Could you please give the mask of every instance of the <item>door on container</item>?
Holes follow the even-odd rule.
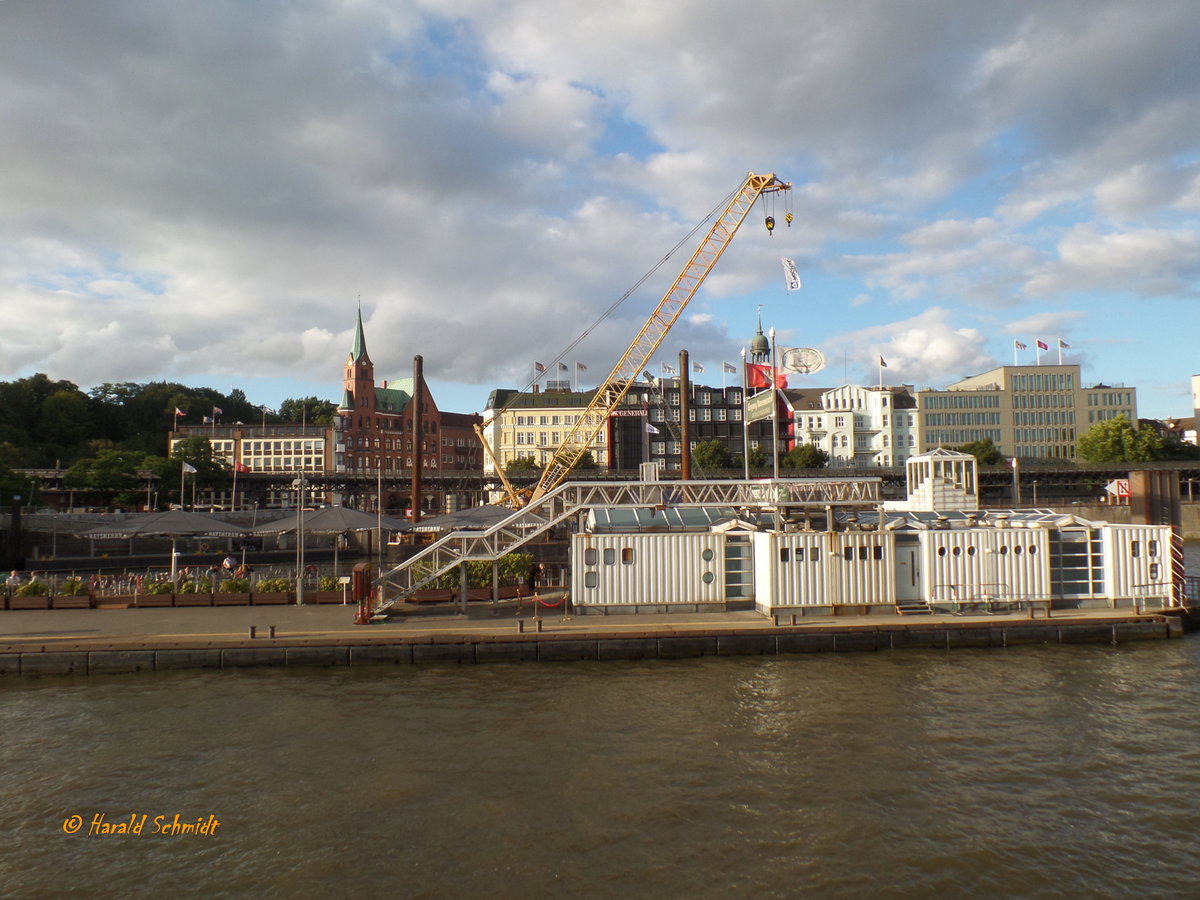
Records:
[[[725,542],[725,599],[748,599],[753,597],[753,565],[751,545],[749,535],[741,535],[727,534]]]
[[[920,556],[918,539],[914,536],[898,535],[896,541],[896,602],[921,599],[921,576],[919,564]]]

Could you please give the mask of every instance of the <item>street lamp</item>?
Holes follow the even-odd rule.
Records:
[[[297,490],[297,547],[296,580],[296,605],[304,605],[303,594],[304,552],[304,489],[305,481],[303,475],[299,473],[293,483]]]

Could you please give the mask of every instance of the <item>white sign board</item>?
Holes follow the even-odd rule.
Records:
[[[1106,484],[1105,491],[1119,498],[1127,498],[1131,496],[1129,479],[1116,479]]]

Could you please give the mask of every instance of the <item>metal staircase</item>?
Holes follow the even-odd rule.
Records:
[[[462,563],[473,560],[494,562],[568,519],[594,508],[670,508],[726,507],[740,511],[786,509],[826,509],[836,507],[870,508],[879,504],[881,480],[876,477],[824,479],[766,479],[757,481],[569,482],[540,497],[486,530],[453,531],[382,575],[380,580],[385,592],[382,609],[402,601]]]

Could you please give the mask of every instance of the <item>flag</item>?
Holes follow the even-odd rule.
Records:
[[[772,386],[772,369],[769,365],[753,364],[747,364],[748,387],[768,388]],[[787,380],[786,375],[774,372],[774,388],[787,388]]]
[[[535,361],[534,366],[534,370],[539,373],[543,373],[546,371],[546,367],[541,363]]]
[[[214,419],[212,417],[205,415],[207,416],[202,416],[202,424],[210,424],[214,423]]]
[[[654,434],[658,434],[659,430],[648,421],[647,421],[645,425],[645,429],[647,433]]]
[[[881,356],[879,356],[879,365],[882,369],[888,367],[885,359]]]
[[[674,366],[669,365],[665,363],[661,363],[661,370],[663,374],[668,374],[673,375],[678,374]]]
[[[223,414],[223,409],[213,405],[213,415],[215,416]]]
[[[558,362],[557,367],[559,372],[564,372],[564,373],[569,371],[569,366],[564,362]]]
[[[1060,338],[1057,340],[1058,348],[1063,349],[1069,349],[1070,345],[1066,342]]]
[[[176,407],[174,412],[176,417],[177,416],[185,416],[186,414],[181,410],[177,407]]]
[[[723,361],[723,373],[733,374],[737,374],[737,368],[732,364]]]
[[[1036,341],[1036,345],[1039,350],[1049,350],[1049,345],[1040,339]]]
[[[182,464],[182,472],[189,474],[193,474],[197,472],[197,469],[193,466],[185,461]]]
[[[692,369],[693,373],[701,374],[705,372],[705,368],[702,364],[697,362],[692,362]]]
[[[577,371],[587,371],[587,366],[580,362],[576,362],[575,364]]]
[[[785,273],[785,280],[788,292],[801,288],[801,282],[796,270],[794,260],[784,257],[781,260]]]
[[[242,463],[235,463],[234,470],[239,473],[249,473],[252,471],[250,467]]]
[[[1028,349],[1026,344],[1018,340],[1014,340],[1014,349],[1023,351]]]

